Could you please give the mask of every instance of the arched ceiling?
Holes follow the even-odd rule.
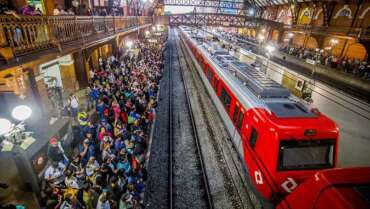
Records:
[[[232,9],[238,9],[236,10],[244,9],[250,7],[262,8],[267,6],[293,4],[304,3],[315,2],[313,3],[325,2],[334,2],[351,3],[355,3],[359,4],[369,1],[367,0],[156,0],[156,2],[165,5],[187,6],[206,7],[218,7]]]

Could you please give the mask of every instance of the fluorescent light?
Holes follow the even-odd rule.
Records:
[[[11,130],[12,126],[11,122],[9,120],[0,118],[0,135],[3,135],[7,133]]]
[[[26,120],[27,119],[31,116],[32,112],[32,109],[29,107],[25,105],[20,105],[16,107],[15,107],[12,112],[12,117],[17,120],[22,121]]]
[[[132,41],[128,41],[126,44],[126,45],[129,49],[132,48],[133,44],[133,42]]]
[[[269,53],[271,54],[274,50],[275,52],[275,47],[271,45],[267,45],[265,48],[268,52]]]

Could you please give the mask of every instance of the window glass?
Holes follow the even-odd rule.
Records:
[[[251,136],[250,137],[249,142],[250,146],[254,149],[258,138],[258,133],[255,128],[252,128]]]
[[[231,97],[226,91],[224,88],[221,88],[221,97],[220,97],[222,102],[225,107],[228,112],[230,107],[231,101]]]
[[[233,117],[233,121],[236,122],[237,122],[239,111],[239,106],[235,106]]]
[[[367,204],[368,202],[370,206],[370,184],[362,184],[364,185],[360,185],[354,186],[354,188],[353,189],[359,193],[363,198],[363,199],[367,201]]]
[[[209,71],[208,69],[207,73],[207,77],[210,82],[211,83],[212,83],[213,75],[213,74],[210,69]]]
[[[219,81],[218,79],[215,79],[214,84],[214,89],[217,93],[217,89]]]
[[[240,111],[239,118],[238,116],[237,126],[240,131],[242,127],[242,125],[244,115],[244,113]]]
[[[283,140],[280,142],[279,159],[279,170],[292,170],[311,169],[315,169],[328,168],[333,167],[334,155],[334,144],[335,140],[312,140],[308,141],[296,140]]]

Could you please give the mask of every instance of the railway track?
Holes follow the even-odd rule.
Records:
[[[184,81],[176,44],[176,37],[172,29],[170,33],[169,48],[170,60],[168,77],[169,81],[169,89],[168,93],[169,101],[168,105],[169,155],[169,199],[169,209],[175,208],[179,209],[184,208],[207,208],[212,209],[214,208],[210,191],[208,177],[204,163],[204,157],[201,150],[198,133],[193,114],[186,85]]]
[[[263,208],[258,198],[252,188],[248,178],[239,158],[236,149],[231,142],[231,138],[223,126],[218,114],[210,99],[210,97],[206,91],[200,78],[193,65],[193,63],[186,54],[183,43],[180,40],[178,44],[186,67],[188,76],[192,85],[195,90],[193,94],[195,98],[193,100],[197,102],[197,104],[200,108],[203,118],[207,127],[208,133],[213,141],[214,150],[218,153],[218,160],[222,165],[226,183],[228,188],[225,188],[229,194],[233,196],[231,199],[235,208]]]
[[[148,170],[149,174],[145,197],[146,208],[155,209],[176,208],[204,208],[227,209],[231,208],[240,209],[260,208],[256,202],[254,197],[250,198],[243,177],[242,169],[235,150],[230,146],[231,142],[227,140],[229,136],[226,132],[222,122],[191,61],[184,51],[179,40],[175,35],[174,30],[171,30],[166,51],[166,64],[163,79],[161,83],[160,101],[157,114],[157,121],[154,133],[153,143]]]

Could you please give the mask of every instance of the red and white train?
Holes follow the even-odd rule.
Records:
[[[322,169],[331,169],[336,167],[338,155],[339,130],[335,122],[315,109],[309,109],[294,98],[287,89],[268,78],[265,74],[254,68],[237,60],[215,42],[208,40],[205,34],[197,29],[182,26],[179,30],[181,38],[188,54],[192,57],[200,76],[223,120],[241,157],[244,161],[246,170],[256,189],[262,198],[282,208],[291,208],[283,202],[302,182]],[[370,174],[370,169],[365,168],[360,171]],[[366,180],[370,181],[370,175]]]

